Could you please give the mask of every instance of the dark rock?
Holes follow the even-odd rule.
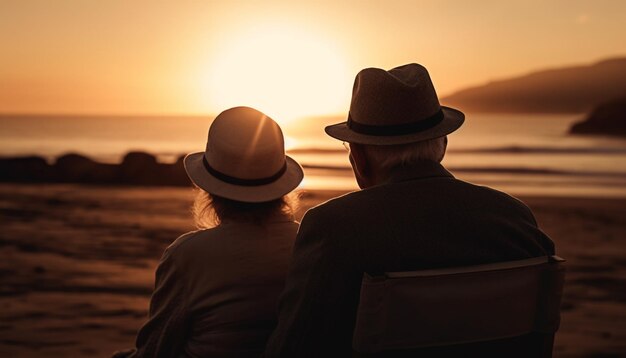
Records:
[[[167,165],[163,165],[163,178],[166,185],[183,186],[187,186],[191,185],[191,182],[186,174],[183,161],[185,156],[180,156],[175,163]]]
[[[140,152],[130,152],[124,158],[121,164],[110,164],[100,163],[82,155],[71,153],[58,157],[54,165],[48,165],[44,158],[34,157],[0,158],[0,182],[50,182],[124,185],[128,184],[133,185],[186,186],[192,185],[184,170],[183,155],[173,164],[158,164],[156,157],[148,153]],[[48,204],[52,206],[63,204],[52,201]]]
[[[156,159],[156,157],[148,153],[142,152],[129,152],[124,158],[119,169],[119,177],[122,182],[130,184],[152,185],[159,184],[160,166]]]
[[[60,156],[56,161],[54,165],[57,180],[61,182],[93,182],[94,180],[95,173],[98,163],[84,156],[73,153]]]
[[[0,181],[9,182],[42,182],[51,181],[53,174],[51,166],[48,164],[44,158],[36,156],[28,156],[26,157],[0,158]]]
[[[626,137],[626,97],[613,100],[602,104],[596,107],[586,120],[574,124],[570,129],[570,133],[591,135],[595,134],[604,135]]]
[[[178,157],[176,162],[175,164],[177,165],[184,166],[184,159],[186,156],[187,155],[182,155]]]
[[[155,156],[151,154],[143,152],[128,152],[124,157],[122,162],[122,166],[131,167],[154,166],[158,164]]]

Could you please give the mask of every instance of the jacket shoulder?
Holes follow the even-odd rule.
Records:
[[[418,197],[430,201],[449,202],[459,200],[466,200],[483,203],[483,205],[513,209],[517,210],[534,218],[530,209],[524,202],[508,194],[489,187],[474,184],[453,178],[446,178],[446,180],[438,180],[418,185],[410,181],[383,185],[348,193],[329,200],[308,210],[304,218],[314,216],[319,219],[327,216],[334,217],[352,214],[359,212],[366,214],[375,206],[387,201],[397,202],[403,198],[414,198]]]
[[[475,187],[484,192],[486,196],[490,196],[499,201],[506,203],[510,206],[514,206],[518,208],[524,212],[531,217],[533,221],[537,222],[536,221],[532,212],[530,208],[521,200],[511,195],[489,187],[476,185],[469,183],[465,183]]]
[[[370,195],[371,189],[365,189],[347,193],[333,198],[332,198],[309,209],[305,214],[319,215],[323,215],[327,213],[332,213],[336,211],[346,211],[346,208],[350,207],[359,206],[363,203],[370,200]]]
[[[206,236],[214,236],[210,233],[215,229],[198,229],[200,230],[191,231],[181,235],[170,244],[165,250],[163,255],[163,259],[169,258],[173,256],[177,256],[181,254],[181,253],[190,249],[193,250],[194,244]]]
[[[300,225],[299,234],[303,232],[314,233],[320,236],[336,235],[346,238],[353,233],[358,231],[363,225],[363,218],[369,216],[373,207],[375,207],[378,200],[377,195],[370,195],[369,189],[346,193],[345,194],[328,200],[307,210]]]

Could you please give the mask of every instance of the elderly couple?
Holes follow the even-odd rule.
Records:
[[[361,190],[336,198],[309,210],[299,226],[294,220],[288,195],[302,181],[303,173],[298,163],[285,155],[282,132],[273,120],[253,108],[237,107],[222,112],[210,126],[206,151],[188,155],[184,162],[188,176],[201,190],[194,207],[197,222],[213,222],[213,227],[184,234],[166,249],[156,271],[156,286],[151,299],[148,322],[139,331],[132,357],[318,357],[351,356],[353,332],[363,274],[461,266],[529,258],[554,254],[554,244],[539,228],[529,208],[511,196],[492,189],[457,180],[441,164],[447,145],[447,135],[462,126],[464,114],[457,110],[441,106],[426,68],[417,64],[409,64],[387,71],[375,68],[363,69],[356,77],[347,122],[326,127],[327,134],[350,144],[349,159]],[[428,356],[448,356],[449,351],[430,350]],[[531,338],[511,343],[527,346],[533,344]],[[457,351],[467,353],[467,345],[460,344]]]

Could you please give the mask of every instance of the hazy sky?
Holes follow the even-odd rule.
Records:
[[[626,0],[503,1],[499,0],[455,1],[200,1],[0,0],[0,112],[125,113],[214,113],[236,104],[257,106],[271,114],[290,115],[337,113],[347,110],[354,75],[363,67],[389,68],[410,62],[418,62],[428,67],[440,96],[465,87],[542,68],[591,63],[604,58],[626,55]]]

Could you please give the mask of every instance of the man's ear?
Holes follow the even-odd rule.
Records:
[[[446,135],[444,138],[444,143],[443,148],[444,146],[441,157],[439,160],[440,163],[443,159],[447,150],[448,138]]]
[[[372,168],[368,160],[363,147],[357,144],[350,144],[350,154],[349,158],[359,187],[363,189],[372,186]]]

